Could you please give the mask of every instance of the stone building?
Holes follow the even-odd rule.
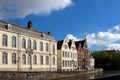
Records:
[[[77,58],[78,63],[78,67],[79,71],[81,69],[86,69],[90,68],[90,55],[91,55],[89,51],[89,50],[86,39],[81,41],[76,41],[75,43],[78,55],[78,60]]]
[[[57,44],[57,67],[59,71],[67,71],[76,70],[77,66],[77,52],[75,44],[76,43],[72,40],[67,41],[67,40],[65,37],[64,40],[58,41]]]
[[[57,43],[53,36],[51,36],[50,32],[46,33],[34,30],[32,30],[32,23],[30,20],[28,23],[28,27],[26,28],[22,26],[14,24],[0,20],[0,71],[56,71],[57,69]]]

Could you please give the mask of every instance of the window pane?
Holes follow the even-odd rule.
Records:
[[[12,64],[16,64],[16,54],[14,52],[12,55]]]
[[[22,56],[22,64],[26,65],[24,64],[26,64],[26,55],[24,53]]]
[[[55,45],[53,43],[53,54],[55,54]]]
[[[46,56],[46,65],[49,65],[49,58],[50,57]]]
[[[12,39],[12,47],[16,47],[16,37],[13,36]]]
[[[26,46],[26,40],[24,39],[22,39],[22,48],[24,48],[25,50]]]
[[[40,51],[43,51],[43,42],[40,42]]]
[[[2,44],[3,46],[7,46],[7,35],[3,35]]]
[[[30,55],[28,55],[28,64],[30,64]]]
[[[40,59],[40,65],[43,65],[43,56],[41,54]]]
[[[53,65],[55,65],[55,57],[53,57]]]
[[[33,64],[36,65],[37,63],[37,56],[35,54],[33,57]]]
[[[49,51],[49,45],[50,44],[46,43],[46,51]]]
[[[31,49],[31,40],[28,40],[28,49]]]
[[[4,52],[2,58],[2,62],[3,64],[7,64],[8,62],[7,58],[7,54],[8,53]]]
[[[35,40],[33,43],[33,49],[36,50],[37,48],[37,44]]]

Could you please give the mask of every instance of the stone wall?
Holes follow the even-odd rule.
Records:
[[[47,72],[6,72],[4,71],[0,72],[0,80],[9,80],[7,79],[12,80],[34,80],[32,79],[37,80],[49,80],[54,78],[65,77],[74,76],[88,74],[100,72],[104,71],[101,69],[93,69],[95,70],[87,71],[61,71]]]

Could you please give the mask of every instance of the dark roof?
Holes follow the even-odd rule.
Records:
[[[81,41],[75,41],[76,49],[78,50],[79,45],[81,45],[82,50],[84,45],[84,44],[86,41],[86,39],[85,39]]]
[[[83,49],[84,44],[86,40],[87,39],[85,39],[81,41],[81,45]]]
[[[63,40],[59,41],[57,43],[57,50],[61,49],[63,42]]]
[[[76,41],[75,44],[77,51],[80,44],[81,46],[81,41]]]

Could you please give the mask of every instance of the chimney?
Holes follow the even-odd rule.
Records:
[[[31,31],[32,27],[32,21],[29,21],[28,24],[28,29],[30,29]]]
[[[52,33],[49,32],[46,34],[50,35]]]

